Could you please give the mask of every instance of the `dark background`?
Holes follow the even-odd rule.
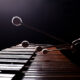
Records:
[[[55,44],[59,44],[60,42],[50,38],[46,36],[32,30],[26,28],[22,26],[18,27],[12,25],[11,20],[13,16],[20,16],[22,19],[24,23],[37,28],[49,33],[66,41],[70,43],[75,39],[79,37],[79,30],[80,22],[79,2],[76,0],[0,0],[0,49],[1,49],[15,45],[19,43],[24,40],[28,40],[29,42],[36,43],[46,43]]]

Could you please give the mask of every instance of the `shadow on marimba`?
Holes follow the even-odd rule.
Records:
[[[80,66],[80,52],[72,53],[72,51],[70,50],[61,50],[61,51],[63,54],[64,55],[73,63],[79,66]]]

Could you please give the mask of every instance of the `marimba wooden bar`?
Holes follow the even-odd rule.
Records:
[[[37,52],[37,55],[29,68],[28,71],[24,71],[25,75],[23,79],[21,80],[75,80],[80,79],[80,68],[76,65],[72,63],[71,62],[70,60],[59,51],[51,51],[53,52],[48,52],[50,53],[43,55],[45,54],[38,54]],[[55,47],[50,48],[53,49],[55,49]]]
[[[32,44],[27,47],[28,48],[23,48],[20,43],[19,45],[11,47],[12,48],[7,48],[1,51],[0,52],[0,80],[80,80],[80,67],[77,65],[73,63],[65,56],[59,51],[53,51],[49,52],[46,54],[42,54],[42,52],[40,52],[34,53],[36,48],[36,46],[39,46],[37,45],[44,47],[51,47],[47,49],[50,49],[48,50],[56,49],[56,47],[52,47],[52,45],[44,44],[46,45],[40,44]],[[35,53],[35,57],[34,55]]]

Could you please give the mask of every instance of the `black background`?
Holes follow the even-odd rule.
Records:
[[[76,0],[0,0],[0,49],[12,46],[17,44],[24,40],[28,40],[29,42],[36,43],[46,43],[57,44],[61,43],[44,35],[42,35],[42,34],[26,28],[22,26],[18,27],[12,25],[11,20],[13,16],[20,16],[22,19],[24,23],[37,28],[42,30],[53,35],[62,39],[70,43],[75,39],[79,37],[80,32],[79,30],[80,22],[79,2]]]

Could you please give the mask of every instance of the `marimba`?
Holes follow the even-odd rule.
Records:
[[[32,44],[27,47],[28,48],[23,48],[21,45],[21,44],[18,45],[10,47],[12,48],[7,48],[1,51],[0,52],[0,80],[80,80],[80,67],[75,64],[74,64],[65,56],[59,51],[53,51],[49,52],[46,54],[42,54],[42,52],[39,52],[35,53],[36,46],[48,47],[46,48],[49,50],[56,49],[56,47],[51,45],[45,44]]]

